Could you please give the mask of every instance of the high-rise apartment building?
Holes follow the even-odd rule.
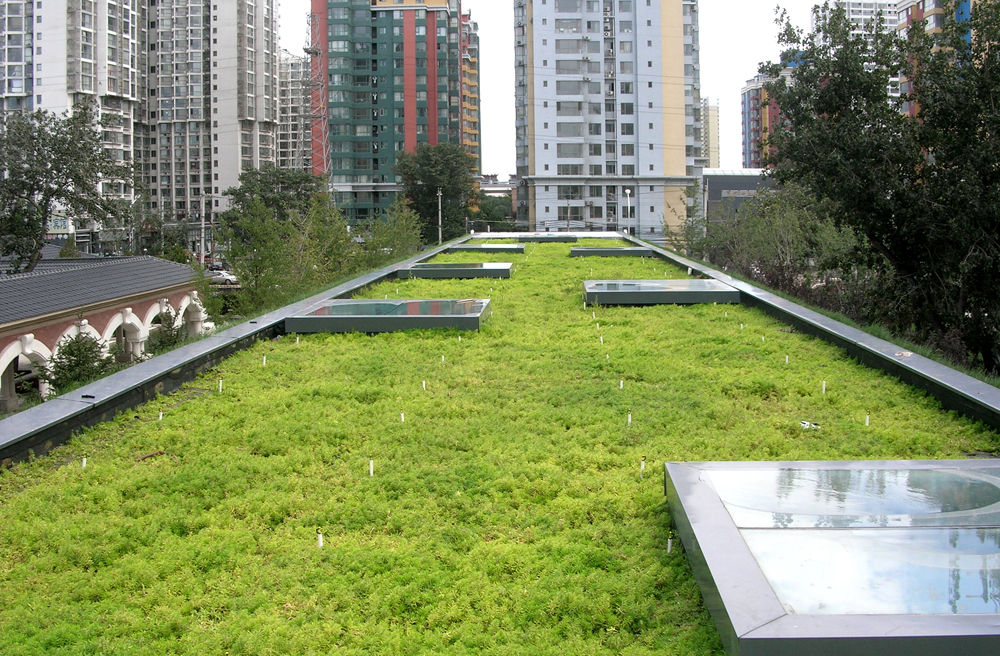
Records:
[[[38,3],[27,0],[0,0],[0,34],[4,38],[0,50],[0,91],[3,112],[29,111],[43,109],[56,113],[71,111],[77,103],[92,102],[104,123],[102,135],[105,148],[117,161],[131,161],[139,156],[142,133],[146,26],[145,5],[134,0],[70,0],[57,3]],[[101,225],[91,217],[68,217],[57,214],[49,227],[52,235],[74,235],[79,246],[85,250],[99,250]],[[109,182],[102,185],[105,194],[133,200],[135,191],[129,186]]]
[[[461,104],[461,132],[462,144],[474,159],[474,173],[478,175],[481,169],[480,108],[479,79],[479,47],[478,24],[472,20],[471,13],[466,13],[461,15],[461,83],[462,87]]]
[[[664,240],[666,231],[681,225],[687,216],[688,190],[696,181],[704,162],[699,71],[697,0],[515,0],[515,60],[517,161],[519,222],[536,231],[628,229],[652,241]]]
[[[313,164],[312,131],[313,127],[312,104],[313,83],[311,73],[311,59],[307,56],[296,56],[284,50],[279,56],[279,74],[278,78],[279,90],[279,117],[277,163],[278,168],[306,171],[311,171]]]
[[[707,98],[702,100],[702,118],[703,152],[705,156],[705,167],[716,169],[720,167],[720,140],[719,107],[718,102],[712,102]]]
[[[211,252],[211,227],[220,211],[227,207],[223,191],[238,184],[239,172],[275,163],[278,116],[277,74],[278,70],[274,0],[233,0],[219,3],[213,0],[156,0],[149,8],[149,53],[148,136],[144,172],[149,194],[149,210],[167,223],[187,221],[192,250],[201,253],[200,229],[203,222],[208,228],[206,250]]]
[[[4,111],[46,110],[57,113],[71,110],[79,101],[94,101],[107,125],[101,127],[105,146],[116,159],[135,161],[140,189],[105,187],[104,192],[132,199],[143,193],[147,210],[166,224],[189,223],[191,248],[200,253],[200,223],[205,219],[209,234],[217,212],[225,207],[222,191],[237,184],[240,171],[275,162],[278,114],[277,65],[274,0],[69,0],[43,2],[0,0],[0,15],[4,30],[2,90]],[[56,218],[51,234],[73,234],[83,250],[99,250],[100,226],[95,223],[81,224],[80,217]]]
[[[400,189],[394,169],[397,153],[414,151],[419,144],[454,143],[478,151],[478,58],[478,39],[471,19],[462,15],[460,0],[313,0],[312,7],[327,35],[326,55],[319,60],[327,73],[329,106],[330,182],[339,203],[350,220],[367,220],[390,206]]]
[[[741,92],[742,140],[742,167],[755,169],[763,167],[767,147],[766,142],[767,135],[780,123],[780,110],[768,94],[764,84],[772,80],[768,75],[759,74],[746,83]]]
[[[868,37],[872,22],[881,14],[885,30],[890,32],[895,30],[897,26],[897,2],[893,0],[835,0],[831,5],[843,8],[852,26],[851,35],[855,37]],[[895,97],[899,96],[899,77],[891,77],[888,90],[890,96]],[[812,23],[813,30],[816,26],[816,16],[813,14]]]

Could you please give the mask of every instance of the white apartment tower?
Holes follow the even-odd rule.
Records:
[[[277,162],[278,168],[306,171],[312,171],[313,166],[312,157],[313,153],[312,136],[313,121],[312,108],[312,96],[316,85],[312,82],[311,58],[307,56],[297,56],[282,50],[279,59],[279,117]]]
[[[103,122],[102,135],[105,148],[118,161],[130,161],[136,158],[141,133],[145,28],[145,4],[132,0],[48,0],[44,3],[27,0],[0,0],[0,25],[5,45],[0,49],[3,111],[28,111],[43,109],[56,113],[69,112],[79,102],[93,102]],[[53,235],[74,235],[79,246],[86,250],[97,250],[101,226],[90,219],[57,217],[49,227]],[[103,191],[107,194],[134,200],[134,190],[119,184],[105,183]]]
[[[687,217],[689,191],[705,162],[702,150],[702,115],[699,78],[697,0],[515,0],[515,64],[518,197],[518,221],[532,230],[629,230],[650,241],[664,241],[666,231],[678,229]]]
[[[898,21],[898,15],[897,4],[906,4],[905,1],[897,3],[896,0],[835,0],[832,4],[845,10],[848,20],[852,23],[851,35],[855,37],[866,36],[873,20],[877,18],[880,12],[884,20],[886,31],[891,32],[897,29]],[[899,77],[890,77],[888,94],[896,98],[899,94]],[[816,29],[816,15],[812,19],[812,29]]]
[[[159,0],[150,3],[149,22],[150,46],[147,158],[144,164],[149,195],[149,209],[169,224],[186,220],[192,251],[201,253],[200,232],[203,221],[208,232],[206,250],[211,252],[212,230],[218,212],[227,208],[223,191],[237,185],[240,171],[276,163],[277,111],[277,46],[274,0]]]
[[[135,160],[140,189],[105,188],[104,192],[128,197],[145,195],[147,210],[168,224],[186,221],[190,227],[190,246],[200,252],[199,233],[203,216],[210,228],[217,212],[225,207],[223,191],[237,184],[240,171],[275,163],[278,114],[276,17],[272,0],[0,0],[0,94],[3,111],[70,111],[79,100],[93,99],[107,125],[101,128],[106,148],[119,160]],[[77,242],[86,250],[98,250],[99,226],[74,226],[72,220],[56,219],[51,234],[76,233]]]

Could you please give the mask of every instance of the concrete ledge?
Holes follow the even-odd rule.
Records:
[[[306,309],[325,299],[350,296],[372,284],[396,276],[396,271],[444,252],[453,244],[469,238],[464,238],[424,251],[412,258],[370,272],[308,298],[138,364],[11,416],[0,421],[0,463],[6,465],[35,456],[39,456],[64,443],[78,430],[112,419],[117,414],[136,407],[160,394],[170,393],[236,352],[248,348],[259,339],[269,339],[285,333],[284,318],[303,313]]]
[[[913,386],[928,392],[947,408],[984,423],[995,429],[1000,429],[1000,389],[921,355],[908,353],[903,347],[881,339],[714,269],[667,250],[629,236],[621,237],[635,244],[646,246],[665,259],[684,269],[690,268],[692,272],[724,283],[739,290],[742,303],[757,308],[805,333],[821,338],[842,348],[850,355],[866,365],[886,372]]]

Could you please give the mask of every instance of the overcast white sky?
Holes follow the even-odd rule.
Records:
[[[794,24],[808,28],[811,7],[817,0],[699,0],[699,11],[702,96],[718,101],[720,106],[721,164],[722,168],[741,168],[740,90],[747,80],[754,76],[761,61],[776,59],[779,53],[775,40],[774,9],[779,5],[787,9]],[[513,0],[462,0],[462,6],[479,23],[481,84],[481,131],[484,173],[498,173],[502,180],[515,171],[513,23]],[[298,54],[305,40],[309,0],[278,0],[282,47]]]

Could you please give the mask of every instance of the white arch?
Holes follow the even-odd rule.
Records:
[[[177,322],[185,324],[187,329],[187,333],[189,337],[196,337],[202,333],[204,323],[208,317],[201,302],[197,291],[192,291],[186,294],[179,304],[177,314]]]
[[[65,338],[72,338],[83,333],[88,334],[102,344],[102,350],[106,353],[108,349],[108,343],[104,341],[100,333],[89,324],[88,320],[84,319],[75,323],[62,332],[54,344],[52,350],[53,356],[59,352],[62,343]]]
[[[29,333],[19,337],[0,352],[0,386],[2,386],[2,375],[7,369],[11,362],[22,356],[26,357],[36,366],[45,366],[51,361],[53,353],[43,342],[35,339],[33,334]],[[43,381],[39,381],[39,391],[44,398],[48,392],[48,384]],[[0,389],[0,398],[6,396],[7,390]]]
[[[161,298],[148,309],[142,321],[142,325],[148,334],[153,325],[153,321],[161,314],[165,313],[168,309],[172,310],[173,309],[167,298]]]
[[[121,310],[109,321],[102,337],[102,341],[110,344],[114,339],[114,334],[118,327],[125,326],[126,335],[129,341],[144,341],[148,336],[148,331],[141,320],[132,312],[132,308],[128,307]]]

